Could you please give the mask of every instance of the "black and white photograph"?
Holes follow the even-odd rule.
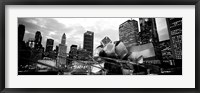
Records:
[[[17,17],[18,27],[18,71],[18,75],[182,75],[182,17],[134,17]]]

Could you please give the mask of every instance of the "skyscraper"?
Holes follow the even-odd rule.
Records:
[[[30,49],[27,47],[25,41],[23,41],[24,36],[25,32],[25,25],[19,24],[18,27],[18,71],[23,71],[25,66],[28,65],[30,65],[29,61],[31,60],[29,59],[31,55]]]
[[[34,48],[38,49],[42,48],[42,43],[41,45],[42,40],[42,36],[40,31],[37,31],[35,35],[35,47]]]
[[[18,42],[24,41],[23,40],[25,32],[25,26],[21,24],[19,24],[18,27]]]
[[[55,51],[58,52],[59,47],[56,45]]]
[[[91,56],[93,55],[93,46],[94,36],[94,32],[88,31],[84,33],[84,37],[83,46],[83,50],[84,48],[87,52],[88,51]]]
[[[169,39],[167,40],[161,41],[160,43],[160,47],[162,55],[162,59],[165,60],[172,60],[173,59],[173,55],[171,45],[171,43]]]
[[[137,33],[138,35],[138,21],[134,20],[128,20],[126,21],[119,26],[119,40],[123,42],[126,47],[128,48],[132,46],[134,46],[138,44],[138,40],[137,37],[138,39]]]
[[[24,41],[23,40],[25,32],[25,26],[21,24],[19,24],[18,27],[18,49],[24,49],[26,46]]]
[[[48,52],[53,51],[53,47],[54,41],[53,39],[47,39],[46,46],[46,52]]]
[[[161,52],[159,45],[159,39],[158,35],[157,30],[155,19],[156,18],[139,18],[140,26],[141,32],[140,30],[139,37],[139,41],[141,45],[144,44],[151,43],[153,44],[156,57],[156,59],[162,59]]]
[[[159,39],[158,35],[157,30],[155,19],[156,18],[139,18],[140,26],[141,32],[140,30],[139,36],[140,34],[140,42],[141,44],[152,43],[159,43]]]
[[[77,45],[71,45],[69,54],[69,58],[76,59],[77,59],[78,55],[77,54]]]
[[[58,56],[57,57],[58,61],[56,62],[58,62],[57,66],[63,66],[61,67],[66,66],[66,60],[67,52],[66,54],[67,50],[67,47],[65,43],[66,43],[66,37],[65,33],[64,33],[61,40],[61,44],[59,44],[58,52]]]
[[[176,59],[182,59],[182,18],[166,18],[167,23],[168,27],[169,35],[172,47],[172,51],[174,55],[173,54],[175,60]]]
[[[66,37],[65,33],[64,33],[61,40],[61,44],[64,45],[66,44]]]
[[[53,50],[55,54],[55,56],[57,59],[59,47],[56,45],[55,49]]]

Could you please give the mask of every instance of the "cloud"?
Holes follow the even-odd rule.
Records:
[[[37,25],[39,23],[37,21],[33,19],[28,19],[30,20],[25,20],[26,22],[31,23]]]
[[[60,44],[63,33],[67,34],[66,35],[66,43],[68,47],[67,51],[68,50],[69,51],[71,44],[80,45],[83,47],[83,35],[86,31],[90,31],[94,32],[94,49],[99,45],[101,40],[106,36],[107,36],[113,41],[119,40],[119,25],[129,19],[131,18],[18,18],[18,24],[23,24],[25,25],[25,29],[29,32],[25,33],[24,40],[28,40],[30,37],[34,37],[36,31],[40,31],[42,34],[42,43],[45,48],[46,44],[46,39],[49,38],[53,38],[55,42],[54,43],[54,47]]]
[[[57,39],[54,39],[55,43],[59,43],[61,42]]]
[[[24,35],[24,39],[22,40],[27,41],[31,38],[34,38],[35,35],[31,33],[24,33],[27,35]],[[26,38],[28,39],[25,39]]]
[[[48,35],[51,36],[52,35],[56,35],[56,32],[52,31],[50,31]]]
[[[27,29],[25,32],[25,33],[29,34],[30,33]]]
[[[48,39],[55,39],[50,36],[44,36]]]
[[[26,41],[30,38],[33,38],[36,32],[36,31],[40,31],[42,35],[42,44],[45,48],[46,43],[46,39],[49,38],[57,39],[61,39],[61,38],[64,32],[65,33],[70,33],[75,28],[70,27],[66,27],[65,24],[63,24],[51,18],[18,18],[18,24],[21,24],[25,25],[26,32],[24,36],[24,41]],[[57,45],[59,44],[57,43],[56,43]],[[31,34],[32,32],[32,36]]]

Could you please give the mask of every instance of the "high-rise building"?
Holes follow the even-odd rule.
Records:
[[[21,24],[19,24],[18,27],[18,40],[19,42],[23,41],[24,36],[25,32],[25,26]]]
[[[46,52],[48,52],[53,51],[53,47],[54,41],[53,39],[47,39],[46,46]]]
[[[182,18],[166,18],[167,23],[168,27],[169,35],[172,47],[172,51],[174,55],[173,54],[175,60],[176,59],[182,59]]]
[[[77,54],[77,45],[71,45],[69,54],[69,58],[76,59],[77,59],[78,55]]]
[[[171,43],[169,39],[167,40],[161,41],[160,43],[160,47],[162,55],[162,59],[165,60],[172,60],[173,59],[173,55],[171,45]]]
[[[18,27],[18,49],[21,50],[19,49],[24,49],[26,46],[25,41],[23,41],[24,36],[25,32],[25,26],[21,24],[19,24]]]
[[[58,55],[59,46],[57,46],[56,44],[56,48],[54,50],[56,54],[57,57]]]
[[[153,44],[156,57],[156,59],[162,59],[161,53],[159,45],[159,39],[157,30],[155,18],[139,18],[140,27],[139,40],[140,45],[147,44],[147,43],[151,43]]]
[[[59,47],[56,45],[56,48],[53,50],[56,52],[58,52]]]
[[[139,35],[140,39],[140,44],[153,43],[159,43],[159,39],[158,35],[157,30],[155,19],[156,18],[139,18],[140,26],[141,31],[140,31]]]
[[[174,55],[172,51],[171,42],[169,38],[168,40],[160,41],[160,48],[162,55],[162,64],[166,67],[168,67],[170,65],[175,65],[174,59]]]
[[[34,48],[38,49],[42,48],[42,43],[41,45],[42,40],[42,36],[40,31],[37,31],[35,35],[35,47]]]
[[[138,31],[139,33],[138,26],[138,21],[134,20],[128,20],[124,22],[125,23],[120,24],[119,29],[119,40],[123,42],[126,47],[128,48],[132,46],[136,46],[138,43]]]
[[[77,51],[77,55],[78,55],[77,59],[80,60],[87,61],[92,59],[88,56],[92,54],[85,49],[78,49]]]
[[[52,51],[54,53],[55,57],[56,59],[58,55],[58,51],[59,47],[56,45],[55,49]]]
[[[23,42],[23,40],[25,32],[25,25],[19,24],[18,27],[18,71],[24,71],[24,67],[28,65],[31,65],[30,61],[29,63],[31,55],[30,48],[29,49],[28,44],[27,42],[27,46],[24,40]],[[34,44],[34,41],[33,42]]]
[[[61,67],[66,66],[66,60],[67,52],[66,54],[67,50],[67,47],[65,43],[66,43],[66,37],[65,33],[64,33],[61,40],[61,44],[59,44],[58,53],[57,60],[58,58],[57,63],[58,61],[57,66]]]
[[[106,46],[107,44],[112,42],[110,38],[106,36],[107,37],[103,37],[105,38],[101,41],[101,45]]]
[[[87,52],[88,51],[91,56],[93,55],[93,46],[94,36],[94,32],[88,31],[84,33],[84,37],[83,46],[83,50],[84,48]]]

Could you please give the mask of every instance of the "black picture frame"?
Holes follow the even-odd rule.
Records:
[[[109,92],[118,93],[168,93],[200,93],[199,83],[200,71],[199,66],[200,68],[199,59],[200,57],[198,57],[199,53],[199,47],[200,43],[198,43],[200,39],[200,32],[199,34],[200,28],[200,0],[0,0],[0,89],[1,93],[52,93],[75,93],[80,92],[91,93],[95,92],[99,93],[103,92],[104,93],[111,93]],[[153,89],[147,88],[119,88],[112,89],[108,88],[104,88],[92,89],[87,88],[83,89],[84,88],[78,89],[73,89],[65,88],[67,89],[59,88],[31,88],[26,89],[20,88],[19,89],[13,88],[5,88],[5,37],[5,6],[8,5],[195,5],[195,83],[195,88],[184,88],[186,89],[180,88],[151,88]]]

